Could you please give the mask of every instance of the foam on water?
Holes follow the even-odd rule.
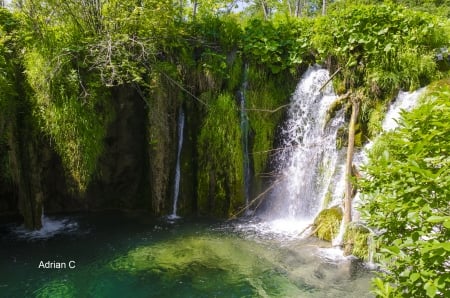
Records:
[[[26,229],[23,225],[12,229],[12,232],[17,235],[18,238],[31,240],[44,239],[50,238],[58,234],[66,234],[74,232],[78,230],[78,223],[73,220],[68,218],[62,219],[53,219],[43,215],[42,220],[42,228],[39,230],[30,230]]]
[[[286,240],[295,240],[302,239],[308,236],[309,234],[310,221],[304,220],[300,220],[292,218],[288,218],[286,219],[277,219],[270,221],[248,221],[244,223],[239,223],[234,225],[234,230],[240,233],[243,233],[247,235],[251,235],[257,238],[270,239],[277,239],[281,241]]]

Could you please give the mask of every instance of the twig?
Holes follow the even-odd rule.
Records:
[[[244,109],[247,111],[252,111],[265,112],[274,113],[282,109],[283,108],[290,106],[290,104],[286,104],[284,105],[283,105],[273,110],[267,109]]]
[[[312,236],[319,230],[320,226],[317,226],[315,230],[314,230],[309,234],[307,238],[311,237]],[[310,226],[313,225],[312,223]]]
[[[179,83],[175,80],[173,79],[163,71],[157,67],[153,66],[155,69],[163,75],[170,81],[193,98],[205,106],[208,106],[205,102],[193,94]]]
[[[251,206],[258,200],[277,185],[285,178],[283,177],[282,177],[278,179],[270,186],[263,192],[249,202],[246,206],[242,208],[238,211],[235,214],[231,215],[230,219],[234,219],[240,214],[244,212],[247,208]],[[256,209],[258,208],[263,200],[260,200],[258,204],[256,205]]]

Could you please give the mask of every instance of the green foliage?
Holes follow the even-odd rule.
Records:
[[[275,74],[287,69],[293,70],[302,65],[307,65],[311,60],[310,54],[311,48],[312,21],[308,19],[284,19],[278,23],[258,20],[253,18],[245,29],[243,52],[248,59],[256,64],[267,67]]]
[[[330,12],[330,14],[315,22],[315,32],[318,32],[313,37],[313,44],[317,51],[319,59],[324,61],[331,56],[336,60],[335,67],[343,67],[339,75],[346,85],[346,89],[364,87],[370,97],[379,97],[400,88],[408,90],[413,89],[428,83],[436,77],[436,64],[434,60],[434,49],[449,43],[449,36],[441,20],[430,14],[414,11],[391,5],[349,5],[344,8]]]
[[[10,113],[14,105],[13,98],[16,95],[14,77],[14,73],[17,67],[18,59],[17,55],[18,41],[18,36],[17,32],[18,22],[9,11],[3,8],[0,8],[0,115],[3,114]]]
[[[240,124],[237,107],[229,94],[222,94],[216,99],[209,103],[209,108],[198,139],[199,165],[199,183],[198,187],[199,207],[201,212],[206,212],[223,217],[230,216],[232,212],[236,210],[243,205],[245,199],[243,189],[244,182],[243,177],[243,162]]]
[[[42,131],[50,137],[52,143],[61,157],[67,173],[71,176],[77,184],[75,190],[84,191],[96,168],[98,158],[102,152],[103,144],[103,139],[106,133],[106,126],[111,117],[111,111],[108,111],[105,100],[110,92],[98,85],[99,78],[92,74],[82,77],[79,72],[71,67],[71,61],[66,57],[60,57],[54,66],[40,52],[34,51],[27,54],[25,58],[25,63],[27,79],[34,93],[34,113],[38,120]]]
[[[365,170],[367,177],[361,183],[361,190],[364,195],[363,214],[369,225],[382,232],[378,239],[383,270],[374,282],[376,294],[383,297],[447,297],[450,292],[449,260],[450,256],[450,207],[449,203],[450,193],[450,125],[448,121],[450,114],[450,80],[436,82],[429,88],[425,101],[409,114],[403,113],[398,130],[382,135],[376,143],[369,156],[370,160]]]

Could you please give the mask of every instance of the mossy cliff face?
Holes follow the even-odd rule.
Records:
[[[84,200],[88,208],[96,209],[111,208],[118,209],[122,208],[127,209],[141,208],[149,204],[145,197],[146,190],[148,186],[147,176],[148,162],[148,156],[146,143],[147,137],[146,127],[147,123],[147,105],[136,89],[129,85],[124,85],[111,88],[111,98],[109,102],[114,116],[107,127],[103,145],[102,153],[97,162],[95,174],[84,195]]]
[[[26,131],[30,128],[23,119],[18,118],[16,123],[12,125],[9,138],[9,164],[12,181],[16,190],[18,208],[24,219],[25,226],[30,229],[38,229],[42,226],[41,219],[43,200],[44,199],[41,185],[40,183],[41,169],[36,149],[38,145],[35,139]]]
[[[173,204],[173,181],[177,152],[177,120],[181,107],[185,109],[186,121],[184,141],[181,157],[181,180],[178,207],[181,216],[192,213],[225,217],[233,215],[245,205],[243,149],[238,91],[242,91],[244,80],[248,84],[245,90],[250,128],[250,165],[256,165],[250,172],[255,173],[253,195],[261,190],[259,176],[266,170],[269,157],[268,151],[273,147],[276,131],[284,113],[282,106],[286,105],[297,81],[296,76],[288,72],[272,73],[263,66],[249,65],[247,75],[242,56],[233,49],[225,54],[217,55],[206,52],[190,65],[176,62],[159,65],[161,69],[148,74],[147,83],[141,87],[131,82],[112,87],[102,85],[98,74],[74,70],[70,60],[65,60],[57,67],[47,62],[43,54],[34,50],[27,53],[24,64],[28,87],[18,86],[27,100],[27,118],[21,121],[17,109],[12,112],[14,125],[1,124],[2,131],[9,132],[2,146],[2,175],[7,178],[1,180],[2,185],[11,182],[12,187],[6,188],[0,207],[8,211],[20,209],[29,227],[39,228],[42,206],[46,213],[80,210],[125,209],[146,209],[158,216],[171,213]],[[41,76],[42,72],[51,75]]]
[[[277,127],[282,121],[285,114],[287,105],[298,81],[297,75],[293,75],[287,71],[279,73],[275,75],[268,70],[260,66],[250,66],[248,77],[247,105],[250,124],[253,134],[252,156],[254,165],[255,178],[258,178],[266,171],[271,155],[269,151],[277,141],[276,136]],[[256,186],[256,192],[261,191],[261,186]],[[257,182],[262,179],[256,179]]]
[[[149,106],[148,111],[148,135],[147,139],[149,159],[149,176],[151,211],[156,215],[168,214],[171,206],[171,191],[173,172],[175,164],[177,145],[177,112],[181,105],[182,95],[180,89],[172,85],[160,75],[155,74],[151,80],[150,93],[148,99]]]
[[[201,214],[211,214],[221,217],[225,217],[229,216],[240,207],[244,207],[245,201],[243,175],[243,160],[239,114],[235,102],[229,94],[221,94],[216,99],[210,101],[207,115],[203,123],[198,140],[199,158],[198,199],[198,209]]]

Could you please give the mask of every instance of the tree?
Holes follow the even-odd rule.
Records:
[[[351,95],[350,99],[352,110],[351,117],[349,125],[348,140],[347,154],[346,161],[346,178],[345,176],[346,184],[345,190],[344,211],[344,215],[343,219],[345,224],[349,224],[352,220],[352,201],[354,190],[353,181],[352,183],[353,175],[353,170],[352,172],[353,164],[353,157],[355,142],[355,127],[357,123],[359,111],[360,101],[361,94],[356,93]]]

